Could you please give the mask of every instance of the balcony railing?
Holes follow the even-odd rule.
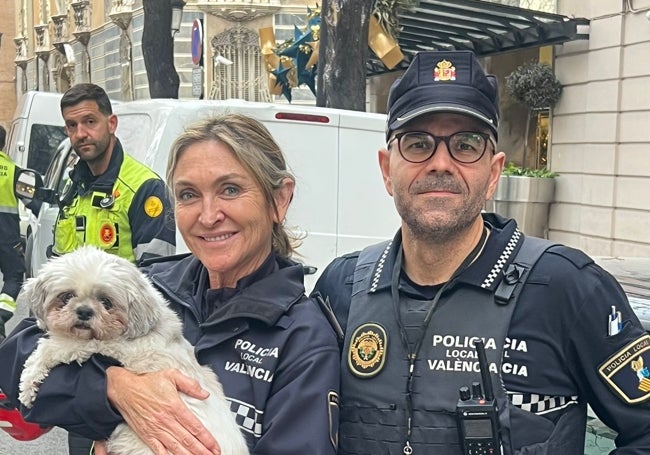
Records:
[[[79,33],[90,32],[90,8],[88,0],[82,0],[70,3],[73,9],[74,14],[75,29],[73,33],[75,34]]]
[[[123,30],[125,30],[128,28],[132,18],[133,12],[133,0],[112,0],[111,10],[109,14],[110,19]]]
[[[54,32],[53,43],[55,46],[59,44],[67,43],[69,34],[69,22],[67,14],[60,14],[52,17],[51,18],[54,25]]]
[[[14,61],[18,66],[28,60],[27,50],[28,52],[27,45],[27,38],[23,36],[18,36],[14,38],[14,42],[16,47],[16,55]]]
[[[34,26],[35,36],[35,53],[39,56],[43,56],[49,54],[50,48],[48,28],[48,24],[40,24]]]

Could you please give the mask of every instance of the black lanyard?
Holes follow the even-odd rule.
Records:
[[[402,452],[406,455],[411,455],[413,451],[409,441],[412,433],[413,407],[413,399],[412,395],[413,387],[414,369],[415,363],[423,342],[426,331],[438,302],[444,291],[453,283],[454,279],[472,263],[481,252],[487,240],[488,233],[488,229],[484,227],[479,241],[472,251],[466,257],[450,278],[436,293],[431,302],[420,329],[420,335],[412,352],[411,350],[406,330],[401,320],[399,309],[400,302],[399,295],[399,279],[401,271],[403,259],[403,247],[401,242],[397,252],[396,261],[392,272],[391,281],[391,294],[395,316],[397,322],[400,330],[401,339],[405,349],[408,353],[409,367],[408,377],[406,387],[406,402],[408,415],[407,420],[407,439]]]

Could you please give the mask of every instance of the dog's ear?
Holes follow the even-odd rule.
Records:
[[[16,303],[20,305],[22,301],[27,304],[33,316],[37,319],[37,323],[40,328],[45,331],[47,328],[45,321],[45,317],[46,311],[45,307],[48,295],[44,280],[38,278],[30,278],[24,283]]]
[[[138,269],[136,272],[129,275],[129,279],[124,283],[128,300],[127,305],[127,315],[129,319],[129,323],[125,335],[128,338],[137,337],[150,332],[157,326],[161,317],[161,306],[165,304],[164,299],[143,274]]]

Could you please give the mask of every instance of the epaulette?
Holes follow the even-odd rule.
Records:
[[[594,262],[594,260],[582,251],[574,248],[563,245],[556,245],[548,250],[549,253],[558,255],[568,260],[572,263],[579,269],[580,269]]]

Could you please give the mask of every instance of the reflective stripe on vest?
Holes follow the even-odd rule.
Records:
[[[16,216],[19,212],[17,208],[18,207],[14,207],[2,206],[0,204],[0,213],[16,214]]]

